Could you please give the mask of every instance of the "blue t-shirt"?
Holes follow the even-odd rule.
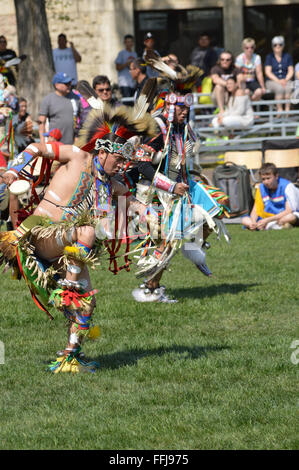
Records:
[[[280,79],[284,79],[286,76],[288,71],[288,67],[293,65],[293,61],[291,56],[287,53],[283,53],[282,56],[281,60],[279,63],[276,59],[273,52],[269,54],[266,56],[265,66],[271,66],[272,68],[272,72],[276,77]]]
[[[130,72],[129,67],[127,67],[122,70],[118,72],[118,85],[121,87],[129,87],[134,88],[135,84]],[[123,65],[124,64],[128,61],[129,57],[137,58],[137,55],[135,51],[131,52],[125,49],[122,49],[118,54],[116,59],[115,60],[115,64]]]

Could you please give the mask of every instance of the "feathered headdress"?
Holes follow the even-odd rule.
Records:
[[[152,136],[156,135],[157,131],[156,123],[150,114],[142,112],[136,117],[136,108],[122,106],[117,108],[113,108],[104,103],[103,109],[93,109],[88,115],[79,133],[78,146],[84,150],[89,152],[103,148],[110,153],[119,153],[129,160],[133,158],[134,148],[133,144],[129,145],[127,141],[134,136]]]
[[[146,65],[148,65],[160,73],[160,77],[168,79],[169,83],[169,86],[171,86],[172,91],[179,90],[187,90],[191,92],[193,87],[200,76],[203,75],[204,71],[198,67],[191,65],[186,66],[186,68],[179,64],[175,65],[175,69],[172,68],[163,61],[161,57],[157,55],[154,51],[148,50],[144,58]]]
[[[157,94],[154,106],[154,112],[156,112],[164,106],[165,101],[174,104],[183,104],[189,106],[193,103],[193,98],[191,94],[194,90],[194,87],[198,78],[205,72],[201,69],[192,65],[188,65],[186,68],[179,64],[173,69],[164,62],[161,57],[157,55],[154,51],[150,50],[145,54],[145,64],[149,65],[160,73],[160,76],[157,80]],[[190,93],[190,97],[182,98],[181,95],[185,95]]]

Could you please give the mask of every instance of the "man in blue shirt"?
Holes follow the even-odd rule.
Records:
[[[278,170],[274,164],[270,163],[264,163],[260,170],[260,175],[262,182],[256,190],[254,206],[249,217],[247,216],[242,219],[243,225],[250,230],[262,230],[288,228],[292,226],[299,226],[299,189],[292,183],[286,179],[279,177]]]
[[[118,84],[123,97],[129,97],[133,96],[134,92],[135,84],[131,76],[129,68],[130,64],[133,60],[137,58],[137,55],[135,51],[133,51],[134,43],[134,39],[132,35],[127,34],[124,38],[124,42],[125,48],[119,52],[115,60],[116,68],[118,72]]]

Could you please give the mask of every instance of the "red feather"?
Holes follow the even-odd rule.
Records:
[[[128,139],[134,135],[133,133],[128,131],[129,130],[124,127],[125,126],[121,126],[116,130],[115,134],[125,139]]]

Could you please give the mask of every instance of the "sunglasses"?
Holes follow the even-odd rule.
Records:
[[[111,91],[111,88],[104,88],[96,90],[101,93],[103,92],[107,92]]]
[[[272,47],[283,47],[283,44],[281,43],[277,43],[272,45],[274,46]]]

